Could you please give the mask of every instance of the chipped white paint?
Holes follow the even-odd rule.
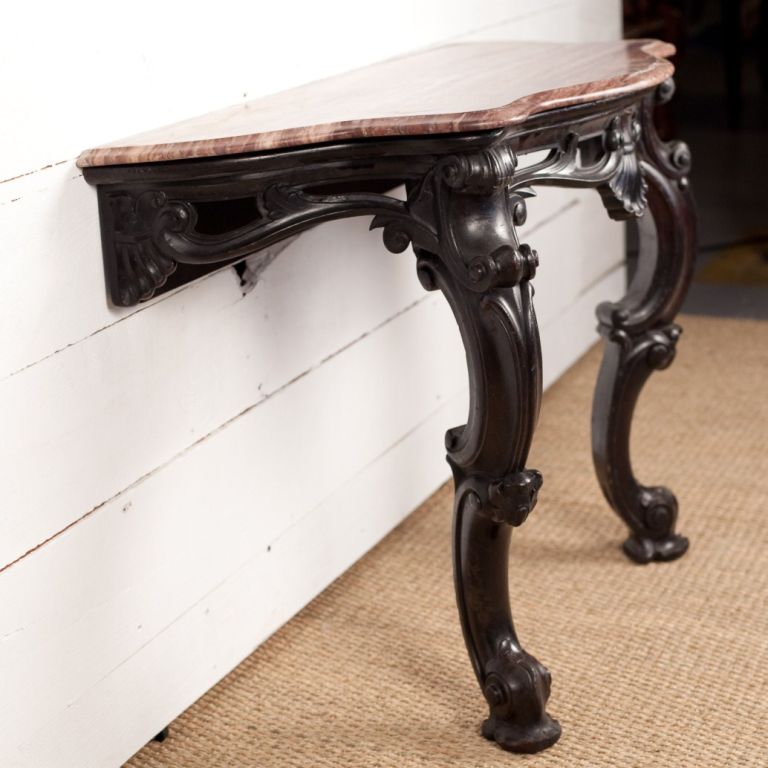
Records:
[[[373,29],[366,4],[338,1],[277,5],[221,3],[217,14],[185,15],[185,43],[175,43],[172,20],[182,5],[135,0],[129,12],[105,17],[104,4],[81,1],[47,9],[44,25],[34,4],[15,4],[5,11],[4,28],[18,30],[0,48],[3,79],[0,119],[4,131],[0,183],[0,649],[0,761],[3,768],[115,768],[384,535],[449,475],[441,447],[444,428],[461,422],[466,408],[466,373],[457,331],[440,296],[423,293],[414,275],[412,255],[389,255],[363,219],[334,222],[301,236],[267,266],[255,259],[256,285],[248,292],[230,267],[133,310],[109,308],[105,300],[95,196],[72,164],[81,148],[452,37],[584,40],[617,36],[620,4],[603,0],[484,0],[470,5],[459,0],[392,1]],[[522,231],[543,257],[535,285],[549,383],[594,340],[593,305],[622,292],[621,229],[604,218],[597,195],[548,189],[529,205],[529,224]],[[204,38],[209,56],[190,54]],[[253,45],[253,29],[270,29]]]

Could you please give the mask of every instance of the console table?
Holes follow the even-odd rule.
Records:
[[[595,188],[613,220],[642,217],[639,264],[624,299],[596,308],[605,354],[595,393],[592,427],[594,464],[605,498],[631,529],[623,548],[634,561],[670,560],[684,554],[689,542],[675,531],[677,500],[667,488],[641,485],[633,475],[629,452],[630,427],[637,396],[650,373],[670,365],[681,330],[673,321],[689,284],[695,249],[695,224],[688,184],[691,156],[684,142],[661,142],[651,121],[655,105],[673,96],[671,45],[650,40],[585,44],[494,42],[446,45],[392,60],[84,152],[78,161],[88,182],[97,186],[107,289],[114,305],[129,306],[150,298],[180,263],[201,265],[239,259],[321,222],[352,216],[370,216],[390,252],[414,251],[418,278],[426,290],[441,290],[453,309],[467,353],[471,399],[467,424],[447,430],[446,445],[455,485],[454,567],[458,606],[468,653],[491,712],[481,728],[484,736],[513,751],[534,752],[556,743],[561,726],[545,712],[551,681],[549,671],[522,648],[514,631],[509,603],[507,566],[511,528],[523,524],[536,503],[543,476],[525,465],[541,398],[541,357],[531,285],[538,263],[537,251],[516,236],[536,184]],[[405,202],[386,193],[402,183],[407,189]],[[545,154],[526,163],[526,154],[542,150]]]

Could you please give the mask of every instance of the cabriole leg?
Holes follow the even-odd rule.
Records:
[[[509,603],[508,558],[511,528],[523,523],[534,506],[543,478],[525,465],[541,398],[541,356],[530,281],[537,265],[537,253],[517,241],[514,227],[525,215],[524,195],[511,193],[507,185],[515,170],[515,155],[503,146],[475,154],[445,158],[424,182],[410,190],[409,203],[413,221],[426,223],[434,238],[398,222],[380,219],[374,224],[384,226],[384,241],[393,250],[402,250],[410,238],[414,241],[419,279],[427,290],[441,289],[453,309],[465,347],[469,372],[470,406],[467,424],[447,431],[446,445],[455,483],[454,564],[458,608],[469,655],[490,711],[481,733],[507,750],[533,753],[554,744],[560,736],[560,725],[545,712],[551,682],[548,670],[521,647],[513,625]]]
[[[455,582],[459,612],[469,654],[490,712],[482,727],[482,734],[510,751],[535,752],[554,744],[560,736],[560,726],[544,710],[550,693],[551,678],[547,669],[521,647],[512,622],[508,582],[508,558],[512,527],[523,523],[534,506],[543,479],[537,471],[524,467],[538,411],[541,389],[541,362],[538,335],[532,303],[532,286],[527,282],[486,295],[460,289],[448,276],[434,257],[422,254],[419,260],[419,272],[426,287],[441,287],[454,309],[466,347],[470,378],[471,404],[468,424],[448,431],[446,445],[455,481],[454,528],[453,537]]]
[[[640,251],[637,271],[625,297],[616,304],[607,303],[598,306],[599,329],[605,340],[605,350],[594,398],[592,425],[594,462],[599,482],[607,500],[630,528],[631,534],[624,544],[626,554],[640,564],[655,560],[672,560],[684,554],[688,547],[688,540],[674,531],[679,506],[674,495],[667,487],[641,485],[633,475],[629,450],[631,423],[641,389],[653,371],[668,368],[674,357],[676,344],[682,330],[672,322],[687,292],[695,256],[695,219],[686,175],[690,167],[690,153],[683,142],[666,144],[659,141],[651,122],[653,99],[649,99],[643,106],[641,169],[647,186],[648,210],[640,221]],[[661,87],[654,98],[665,99],[671,97],[672,85],[668,82]]]

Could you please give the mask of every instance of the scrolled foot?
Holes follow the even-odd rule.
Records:
[[[486,664],[483,692],[490,707],[490,716],[482,724],[482,735],[487,739],[496,741],[505,750],[522,753],[534,753],[553,745],[559,739],[561,732],[560,724],[548,715],[545,710],[551,687],[551,677],[549,671],[529,654],[505,641],[497,655]]]
[[[674,532],[678,507],[677,499],[669,489],[662,486],[652,487],[640,486],[638,497],[639,505],[638,512],[634,518],[637,523],[634,533],[623,544],[624,551],[632,560],[640,564],[644,564],[654,561],[669,561],[679,558],[687,551],[689,544],[688,539]]]
[[[623,543],[623,550],[630,559],[639,564],[646,564],[653,561],[665,562],[674,560],[682,556],[689,549],[689,540],[684,536],[677,534],[673,534],[661,539],[654,539],[632,535]]]
[[[530,726],[520,726],[516,724],[494,718],[487,719],[482,726],[482,735],[489,740],[494,741],[505,750],[518,753],[533,753],[541,751],[553,745],[559,740],[561,733],[561,728],[558,722],[545,714],[541,722]]]

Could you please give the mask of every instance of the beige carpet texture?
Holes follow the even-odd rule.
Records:
[[[510,755],[479,735],[480,724],[487,711],[465,651],[454,601],[450,549],[453,488],[446,484],[381,543],[172,724],[166,742],[149,744],[128,762],[128,768],[281,768],[461,766],[480,768],[521,765],[542,767],[768,767],[768,323],[687,316],[680,320],[685,330],[672,368],[652,375],[635,414],[632,445],[636,474],[643,483],[668,485],[680,499],[679,530],[691,538],[691,550],[678,562],[637,566],[620,552],[626,529],[603,500],[592,469],[589,436],[591,400],[601,350],[596,346],[546,393],[528,466],[541,470],[545,480],[536,510],[512,538],[510,576],[513,613],[522,644],[551,670],[554,683],[548,711],[562,723],[563,735],[555,747],[533,756]]]

